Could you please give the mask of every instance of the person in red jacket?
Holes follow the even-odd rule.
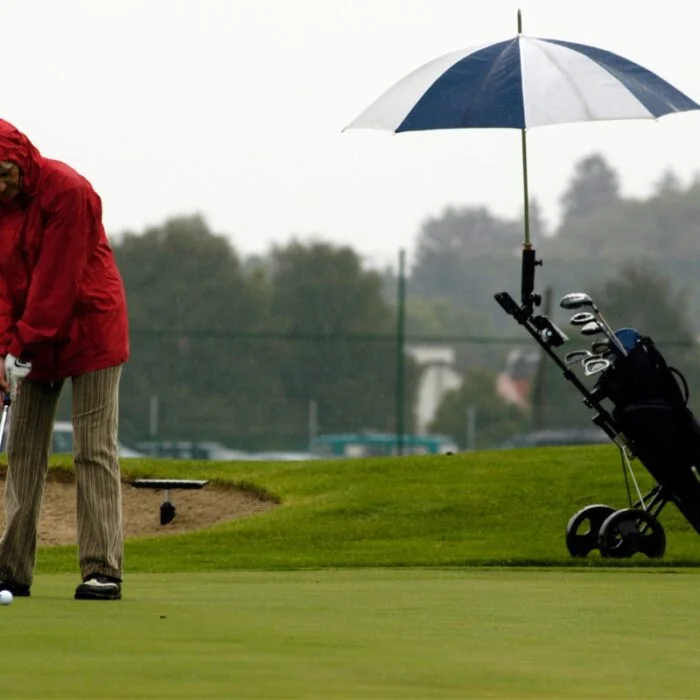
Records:
[[[0,542],[0,588],[19,596],[29,596],[36,556],[37,530],[58,400],[65,380],[71,379],[79,559],[82,581],[74,593],[77,599],[120,599],[123,555],[121,479],[117,448],[119,382],[122,368],[129,355],[128,319],[124,286],[103,226],[101,200],[88,181],[65,163],[43,157],[27,137],[8,122],[0,120],[0,388],[11,396],[8,442],[8,466],[5,494],[6,526]]]

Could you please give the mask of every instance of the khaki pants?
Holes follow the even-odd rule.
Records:
[[[122,367],[118,366],[85,374],[72,379],[72,419],[74,431],[73,451],[77,493],[77,530],[81,577],[100,574],[121,578],[123,558],[121,480],[117,448],[118,408],[118,390]],[[17,396],[10,409],[8,445],[8,470],[5,491],[6,530],[0,541],[0,580],[6,579],[31,586],[35,564],[38,525],[51,445],[53,425],[63,382],[49,383],[26,380],[21,385]]]

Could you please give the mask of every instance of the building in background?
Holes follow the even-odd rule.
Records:
[[[507,402],[527,410],[530,406],[530,399],[533,385],[541,358],[540,351],[536,349],[513,349],[507,356],[505,369],[497,376],[497,393]]]
[[[448,346],[424,345],[409,345],[406,350],[420,367],[420,374],[416,400],[414,407],[414,417],[417,434],[426,434],[428,430],[428,425],[432,422],[445,395],[450,391],[457,389],[462,386],[463,376],[454,367],[456,356],[455,348]]]

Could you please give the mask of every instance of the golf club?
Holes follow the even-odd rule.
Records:
[[[587,377],[605,370],[611,366],[612,362],[608,358],[596,357],[595,356],[584,362],[584,373]]]
[[[565,355],[565,361],[567,365],[571,365],[576,364],[594,356],[590,351],[584,349],[580,349],[571,351]]]
[[[605,329],[606,335],[608,335],[622,354],[626,356],[628,353],[625,347],[617,337],[592,299],[587,293],[576,292],[565,295],[560,301],[561,308],[570,309],[579,309],[585,307],[590,307],[598,320]]]
[[[4,448],[4,437],[6,424],[10,405],[11,401],[10,393],[5,393],[3,398],[2,405],[2,411],[0,417],[0,450]]]
[[[610,341],[607,337],[603,339],[594,340],[591,344],[591,352],[595,355],[603,355],[611,352]]]
[[[582,326],[592,321],[596,321],[597,319],[595,315],[591,313],[587,312],[579,312],[574,314],[569,321],[570,324],[576,326]]]
[[[570,324],[577,326],[587,326],[591,323],[596,323],[609,339],[615,342],[618,347],[622,342],[618,340],[610,327],[600,321],[595,314],[587,312],[578,312],[571,317]],[[593,325],[591,328],[586,330],[586,334],[592,334]],[[564,298],[565,303],[568,303],[565,296]]]
[[[580,329],[581,334],[586,336],[595,335],[601,333],[605,333],[604,327],[597,321],[591,321],[582,326]]]

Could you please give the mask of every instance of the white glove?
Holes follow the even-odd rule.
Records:
[[[18,385],[20,381],[26,377],[31,372],[32,366],[31,361],[23,361],[13,355],[8,353],[5,359],[5,376],[9,389],[10,396],[14,399],[16,395]]]

